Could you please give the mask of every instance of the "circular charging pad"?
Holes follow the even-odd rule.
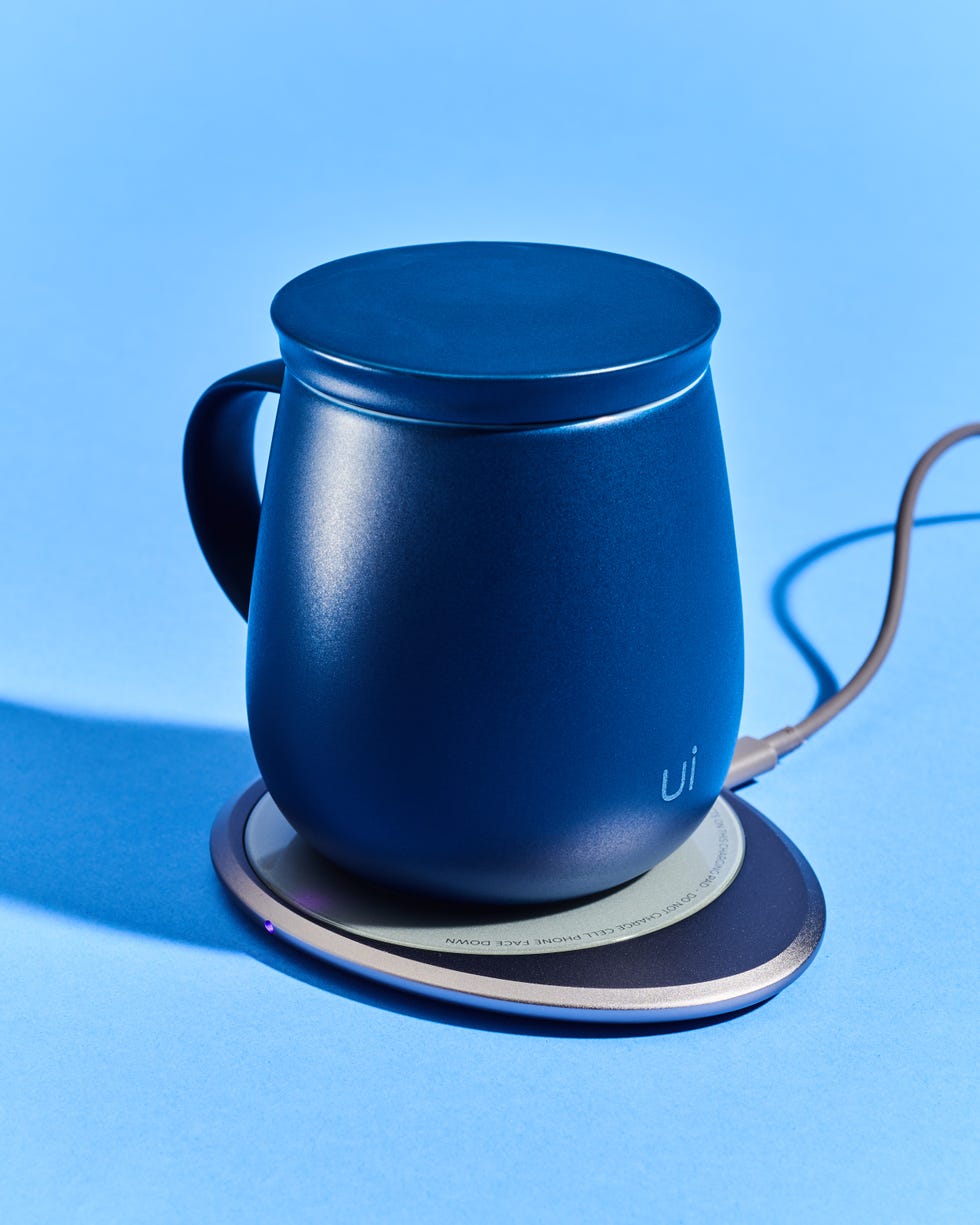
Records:
[[[339,966],[389,984],[435,997],[498,1010],[570,1020],[629,1022],[662,1021],[707,1016],[743,1008],[775,994],[800,974],[818,949],[826,918],[822,891],[806,860],[779,830],[737,796],[725,792],[689,840],[661,865],[620,888],[574,902],[530,908],[470,908],[395,895],[341,871],[303,844],[282,816],[260,780],[223,810],[212,829],[211,854],[217,873],[236,899],[271,932]]]

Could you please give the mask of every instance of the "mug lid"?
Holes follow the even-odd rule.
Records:
[[[279,291],[272,304],[272,317],[290,373],[316,390],[353,406],[387,414],[467,425],[505,426],[576,420],[622,412],[672,397],[696,382],[706,368],[721,314],[712,296],[696,282],[668,268],[636,258],[587,248],[516,242],[453,242],[386,249],[335,260],[298,276]]]

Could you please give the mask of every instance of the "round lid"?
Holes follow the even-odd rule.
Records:
[[[324,264],[292,280],[276,295],[271,309],[287,366],[296,377],[325,394],[358,407],[389,414],[472,425],[519,425],[594,417],[624,411],[674,396],[697,380],[706,367],[721,315],[712,297],[696,282],[668,268],[635,258],[590,249],[530,243],[462,242],[401,247],[356,255]]]

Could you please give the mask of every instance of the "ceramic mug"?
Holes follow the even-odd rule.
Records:
[[[653,263],[596,250],[522,243],[449,243],[379,251],[330,262],[290,281],[272,303],[283,358],[221,379],[201,396],[186,431],[184,469],[189,510],[201,547],[220,584],[248,622],[247,709],[255,755],[272,797],[302,837],[340,866],[394,888],[483,902],[550,902],[616,886],[661,861],[692,833],[718,796],[731,760],[742,699],[742,629],[738,574],[726,470],[708,361],[720,314],[711,296],[692,280]],[[253,427],[259,403],[271,391],[280,397],[261,507],[253,467]]]

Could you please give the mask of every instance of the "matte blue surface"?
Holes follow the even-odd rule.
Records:
[[[19,1221],[643,1221],[957,1221],[974,1215],[977,1154],[975,813],[980,785],[977,617],[980,606],[980,522],[939,522],[915,539],[907,610],[892,657],[860,702],[749,793],[810,857],[827,895],[830,927],[814,966],[774,1002],[706,1028],[608,1035],[500,1024],[381,993],[293,958],[230,913],[206,857],[212,814],[254,770],[243,731],[244,629],[205,569],[186,519],[179,476],[182,429],[197,393],[219,374],[276,352],[266,304],[297,271],[356,250],[472,237],[612,247],[680,269],[711,288],[726,317],[712,359],[735,505],[748,633],[745,732],[767,733],[806,711],[818,687],[773,612],[772,590],[821,659],[821,679],[846,676],[863,655],[880,617],[887,574],[887,523],[911,460],[942,430],[976,415],[977,13],[967,5],[824,7],[590,5],[77,5],[8,12],[0,45],[3,128],[4,408],[0,423],[0,672],[6,704],[0,708],[0,928],[4,952],[1,1218]],[[924,490],[923,515],[978,513],[979,447],[968,444],[943,459]]]

